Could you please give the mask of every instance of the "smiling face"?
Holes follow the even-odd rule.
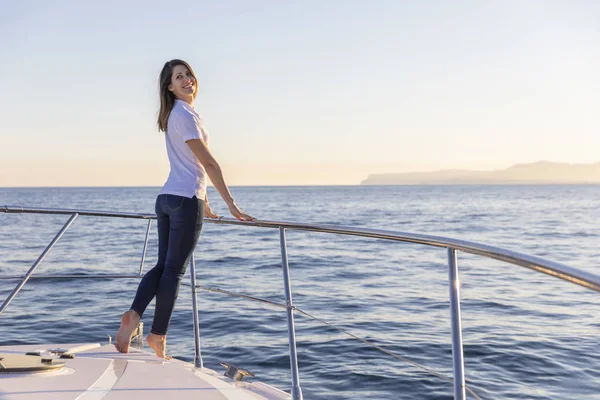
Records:
[[[172,70],[171,83],[168,88],[178,99],[191,103],[193,102],[197,90],[196,81],[192,72],[184,65],[176,65]]]

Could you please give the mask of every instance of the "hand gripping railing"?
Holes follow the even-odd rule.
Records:
[[[33,208],[9,206],[0,206],[0,212],[11,213],[27,213],[71,215],[69,220],[36,261],[25,276],[4,276],[0,279],[22,279],[0,308],[0,316],[28,279],[43,278],[141,278],[151,223],[156,217],[150,214],[61,209]],[[340,226],[296,223],[272,221],[242,221],[227,218],[205,219],[208,223],[274,228],[279,230],[286,304],[284,305],[244,295],[237,296],[285,307],[287,312],[292,382],[292,396],[294,400],[303,399],[299,381],[298,360],[297,356],[293,312],[298,311],[305,315],[317,319],[309,314],[293,306],[289,266],[287,260],[287,246],[285,230],[298,230],[367,237],[446,248],[448,255],[450,306],[451,313],[454,398],[464,400],[466,396],[461,324],[457,250],[502,261],[527,268],[559,278],[600,292],[600,276],[559,263],[533,256],[479,243],[436,236],[381,230],[366,229]],[[33,275],[35,270],[49,251],[69,227],[77,216],[90,216],[147,219],[148,223],[139,273],[135,275]],[[195,265],[193,256],[190,261],[190,267],[195,333],[195,366],[202,367],[196,293],[197,288],[233,295],[237,294],[217,289],[203,288],[196,284]]]

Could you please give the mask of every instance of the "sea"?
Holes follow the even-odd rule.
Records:
[[[358,237],[289,230],[286,236],[294,305],[323,321],[296,314],[295,318],[301,389],[305,399],[452,399],[452,360],[447,254],[443,248]],[[538,256],[600,275],[600,185],[435,185],[427,186],[349,186],[231,187],[235,200],[245,212],[261,220],[325,224],[436,235],[484,243]],[[458,252],[466,384],[482,399],[600,399],[600,293],[514,265]],[[129,308],[138,285],[138,279],[83,279],[31,280],[0,317],[0,345],[97,342],[104,344],[117,333],[120,314]],[[228,362],[255,373],[255,379],[290,392],[291,382],[286,312],[281,308],[209,291],[200,291],[198,297],[202,355],[205,367],[223,372],[220,362]],[[278,229],[205,223],[195,254],[198,284],[285,304]],[[35,274],[136,274],[139,269],[147,222],[140,220],[80,216],[39,266]],[[0,188],[0,205],[152,213],[158,187],[111,188]],[[69,217],[65,215],[0,214],[0,275],[24,275]],[[191,362],[194,354],[193,318],[190,287],[182,286],[168,333],[168,355]],[[143,271],[156,263],[156,229],[152,227]],[[227,209],[213,188],[209,188],[209,200],[218,214],[227,216]],[[0,302],[5,299],[19,281],[0,280]],[[322,322],[326,322],[396,354],[397,359]],[[154,302],[142,317],[148,333],[152,322]]]

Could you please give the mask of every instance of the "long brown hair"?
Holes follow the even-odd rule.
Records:
[[[159,84],[160,108],[158,116],[158,126],[159,130],[165,132],[167,129],[167,124],[169,116],[174,106],[176,98],[173,92],[169,90],[169,85],[171,84],[173,69],[176,66],[181,65],[186,67],[193,77],[195,86],[194,96],[194,100],[197,94],[198,88],[197,78],[190,65],[185,61],[178,59],[173,59],[173,60],[166,62],[159,76]]]

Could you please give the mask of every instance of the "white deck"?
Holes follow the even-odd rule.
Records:
[[[28,399],[127,400],[142,398],[146,400],[157,399],[182,399],[225,400],[231,399],[248,400],[262,399],[267,400],[291,399],[289,394],[262,383],[249,381],[237,382],[209,369],[196,369],[192,364],[177,360],[169,361],[157,357],[152,354],[132,348],[129,354],[122,354],[116,351],[113,345],[87,344],[60,344],[49,345],[0,346],[0,354],[24,354],[31,351],[44,351],[55,348],[69,349],[75,355],[75,359],[59,359],[67,363],[61,370],[35,373],[0,373],[0,399]]]

